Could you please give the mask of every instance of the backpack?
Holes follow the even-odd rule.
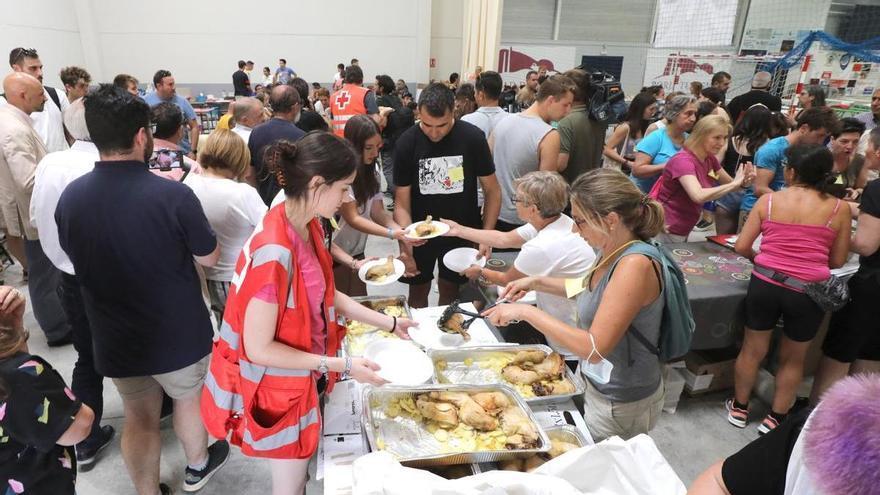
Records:
[[[61,110],[61,106],[60,99],[55,88],[51,87],[45,86],[45,88],[51,99],[55,104],[59,111]]]
[[[662,266],[663,282],[664,308],[660,328],[660,334],[657,346],[653,345],[637,328],[633,327],[631,333],[638,341],[659,358],[660,362],[668,362],[683,356],[689,351],[695,327],[695,323],[688,297],[685,279],[683,273],[675,260],[668,251],[654,240],[637,243],[627,249],[626,254],[642,254],[655,260]]]

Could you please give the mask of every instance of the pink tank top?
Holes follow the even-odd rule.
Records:
[[[810,225],[772,221],[772,192],[769,199],[767,218],[761,223],[762,237],[760,252],[755,258],[755,264],[806,282],[824,281],[830,277],[829,260],[831,248],[836,237],[836,232],[830,226],[839,209],[842,200],[838,199],[832,214],[825,225]],[[753,271],[753,275],[765,281],[778,285],[784,285]]]

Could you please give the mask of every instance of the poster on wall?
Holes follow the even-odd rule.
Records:
[[[726,71],[730,72],[732,63],[732,52],[696,52],[672,51],[665,49],[650,49],[646,61],[644,86],[663,85],[665,92],[676,91],[686,91],[691,81],[697,81],[702,83],[705,88],[710,85],[712,75],[719,71]]]
[[[862,61],[852,54],[841,51],[831,49],[823,45],[815,44],[810,51],[812,58],[804,78],[805,83],[824,87],[828,99],[849,99],[854,96],[857,100],[864,96],[869,96],[874,87],[880,85],[880,73],[872,70],[872,63]]]
[[[777,30],[769,28],[754,28],[745,30],[742,37],[739,54],[741,56],[754,56],[781,55],[791,50],[805,39],[809,35],[810,31],[806,30]]]
[[[542,67],[548,70],[548,74],[560,73],[573,68],[576,64],[574,47],[558,46],[516,45],[503,47],[499,51],[498,71],[505,84],[510,83],[520,84],[525,82],[526,74],[532,70],[537,71]]]

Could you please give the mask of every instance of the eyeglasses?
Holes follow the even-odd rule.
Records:
[[[586,222],[586,219],[576,216],[572,215],[572,217],[571,217],[575,224],[575,225],[579,227]]]
[[[535,203],[531,203],[525,199],[517,196],[518,195],[514,195],[512,196],[511,197],[511,202],[514,204],[521,204],[525,206],[530,204],[534,204]]]

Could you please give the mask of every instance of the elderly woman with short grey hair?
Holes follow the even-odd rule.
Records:
[[[667,102],[664,111],[664,116],[668,123],[665,128],[659,129],[645,136],[636,147],[636,159],[632,170],[633,180],[642,192],[648,194],[663,171],[668,160],[682,149],[687,133],[695,125],[697,108],[696,98],[690,95],[679,95]]]
[[[575,278],[583,275],[593,263],[595,255],[591,247],[576,233],[574,221],[562,212],[570,202],[568,184],[562,176],[555,172],[535,170],[514,181],[515,194],[511,199],[516,207],[519,218],[527,223],[513,231],[507,232],[469,228],[448,220],[441,220],[452,227],[446,236],[453,236],[500,249],[517,248],[521,250],[510,269],[505,272],[484,269],[475,263],[462,273],[470,279],[479,279],[485,283],[503,286],[512,281],[529,276],[547,276],[557,278]],[[537,304],[542,310],[571,325],[576,323],[576,301],[551,294],[537,293]],[[551,341],[549,344],[566,358],[577,359],[571,352]]]

